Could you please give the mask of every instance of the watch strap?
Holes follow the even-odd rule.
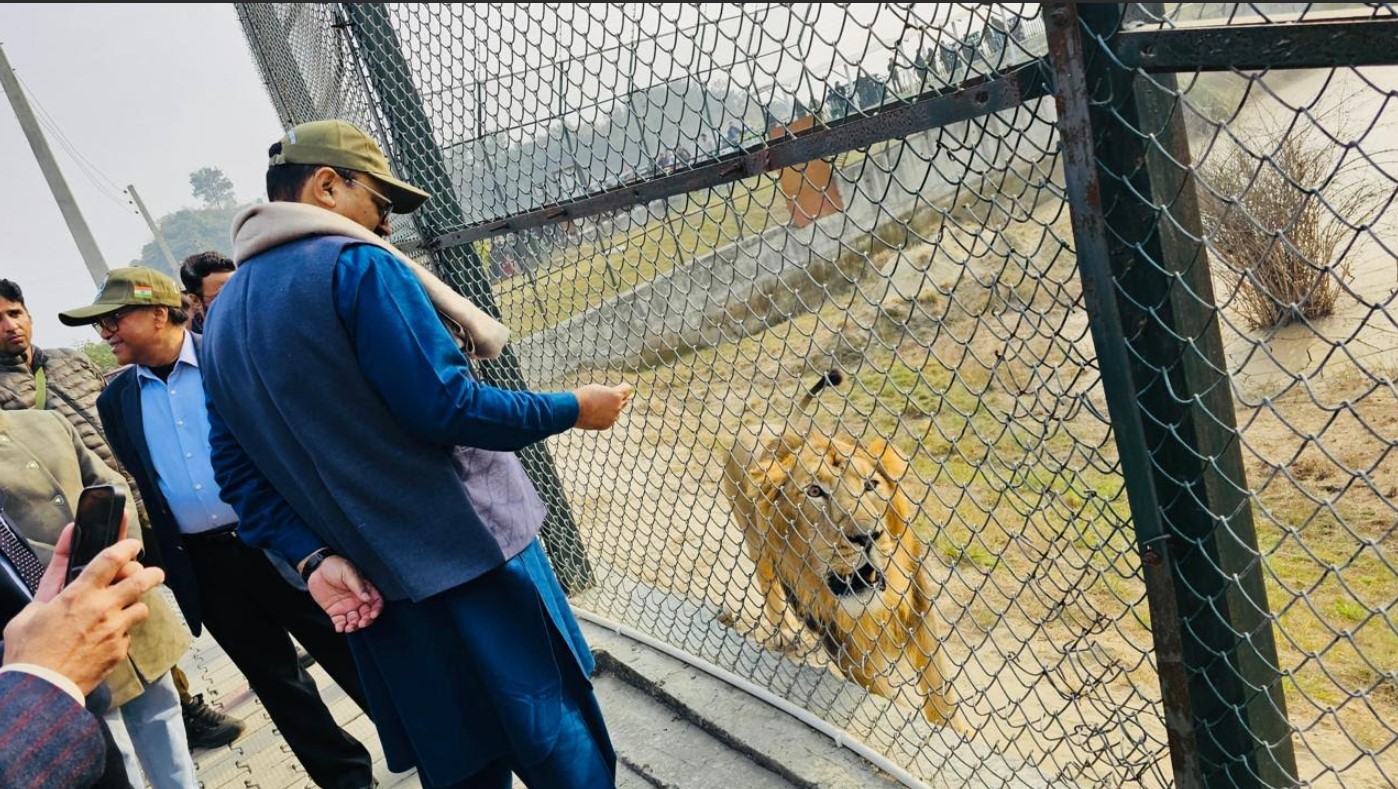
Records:
[[[327,548],[321,548],[314,552],[305,560],[300,573],[303,580],[309,582],[309,578],[328,557],[335,555],[331,549]]]

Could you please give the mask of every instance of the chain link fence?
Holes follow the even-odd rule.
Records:
[[[622,4],[237,4],[248,41],[284,123],[341,116],[375,132],[400,174],[437,195],[413,217],[395,217],[395,238],[513,328],[511,351],[479,372],[499,385],[552,389],[627,379],[639,388],[631,410],[610,434],[563,435],[523,454],[552,511],[545,542],[580,614],[654,642],[816,713],[911,784],[1022,786],[1391,786],[1398,777],[1398,506],[1398,271],[1394,225],[1398,18],[1389,4]]]

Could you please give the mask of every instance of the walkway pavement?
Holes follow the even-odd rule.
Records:
[[[195,752],[198,776],[204,789],[256,787],[260,789],[316,788],[272,723],[261,703],[250,690],[245,679],[214,640],[206,633],[197,639],[181,664],[190,679],[191,693],[203,693],[206,703],[243,721],[247,728],[244,734],[231,746]],[[310,672],[336,719],[350,734],[364,743],[374,757],[374,772],[382,789],[417,789],[420,785],[415,773],[395,774],[388,772],[372,723],[317,664]]]
[[[885,778],[795,720],[721,683],[704,695],[720,699],[730,695],[729,704],[758,705],[758,715],[771,715],[776,735],[782,726],[793,727],[791,738],[812,737],[818,749],[831,751],[860,775],[852,782],[812,783],[782,766],[780,756],[757,755],[712,724],[695,725],[692,710],[679,708],[663,695],[632,683],[625,672],[604,671],[594,681],[619,757],[618,788],[668,787],[674,789],[782,789],[799,786],[887,786]],[[204,789],[257,787],[261,789],[315,788],[238,670],[208,633],[198,638],[181,664],[190,678],[192,693],[202,693],[210,705],[244,721],[248,730],[231,746],[195,752],[198,776]],[[372,723],[318,665],[309,669],[337,721],[371,751],[380,789],[415,789],[421,785],[415,772],[396,774],[388,772]],[[719,719],[736,714],[754,723],[753,709],[730,706],[717,710]],[[608,643],[609,634],[588,632],[589,640]],[[695,674],[681,667],[668,670]]]

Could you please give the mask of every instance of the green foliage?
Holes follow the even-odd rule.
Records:
[[[97,341],[87,341],[79,345],[78,349],[82,352],[105,373],[116,368],[118,364],[111,349],[106,343]]]
[[[203,200],[206,208],[229,208],[235,204],[234,188],[232,183],[220,169],[215,167],[205,167],[191,173],[189,177],[193,195]]]
[[[232,218],[245,206],[231,206],[224,208],[182,209],[161,218],[158,224],[177,261],[196,253],[215,250],[232,257],[231,229]],[[169,273],[169,267],[157,243],[153,239],[142,248],[141,257],[131,264],[146,266]]]

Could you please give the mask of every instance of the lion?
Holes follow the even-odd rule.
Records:
[[[908,466],[894,447],[881,440],[864,445],[856,440],[768,428],[756,436],[742,436],[726,458],[722,486],[742,530],[764,600],[763,614],[780,637],[805,625],[841,672],[874,694],[919,707],[930,723],[953,727],[956,704],[946,673],[938,618],[933,612],[934,584],[921,563],[926,550],[909,526],[913,508],[899,485]],[[825,386],[841,382],[839,371],[830,372],[805,395],[802,408]]]

